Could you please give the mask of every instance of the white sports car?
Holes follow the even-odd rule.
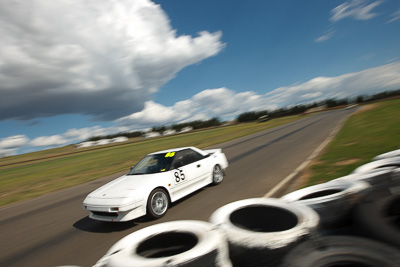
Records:
[[[195,191],[209,184],[219,184],[223,180],[228,163],[225,155],[221,149],[203,150],[193,147],[184,147],[151,153],[146,156],[133,167],[128,174],[122,176],[102,186],[88,195],[83,202],[83,209],[90,211],[89,217],[97,220],[118,222],[131,220],[148,214],[151,218],[160,218],[165,214],[170,204]]]

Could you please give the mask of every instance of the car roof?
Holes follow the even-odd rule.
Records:
[[[194,147],[181,147],[179,148],[175,148],[159,151],[151,153],[149,153],[149,155],[156,154],[165,153],[172,152],[176,152],[187,149],[191,149],[193,150],[198,151],[200,150]]]

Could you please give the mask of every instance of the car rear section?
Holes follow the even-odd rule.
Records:
[[[207,150],[204,150],[205,153],[209,154],[211,158],[212,158],[214,163],[220,165],[224,172],[225,174],[225,171],[228,166],[228,162],[226,156],[222,151],[222,149],[211,149]]]

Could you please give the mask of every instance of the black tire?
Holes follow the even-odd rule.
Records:
[[[389,267],[400,266],[400,253],[397,249],[376,241],[358,237],[342,236],[329,236],[327,237],[321,237],[316,240],[310,240],[301,244],[290,252],[285,258],[281,266],[284,267],[321,267],[344,266],[375,267]]]
[[[359,199],[370,186],[368,183],[361,181],[332,181],[329,182],[308,187],[292,192],[282,197],[281,199],[290,203],[300,203],[314,209],[319,214],[321,222],[322,229],[327,229],[342,226],[348,224],[351,216],[350,215],[352,209]]]
[[[222,168],[218,164],[214,166],[212,172],[212,183],[213,185],[217,185],[221,183],[223,183],[222,182],[224,178],[224,172]]]
[[[222,232],[211,224],[206,222],[187,220],[189,221],[174,221],[153,225],[139,230],[126,236],[111,247],[107,252],[98,262],[97,266],[119,267],[136,266],[144,267],[155,266],[201,267],[205,266],[224,267],[232,267],[231,263],[229,259],[228,247],[226,239]]]
[[[157,219],[163,217],[167,211],[169,207],[170,202],[168,193],[165,190],[161,188],[155,188],[150,194],[147,203],[147,214],[149,218],[153,219]]]
[[[319,223],[319,217],[316,212],[304,205],[292,203],[290,204],[278,199],[268,198],[255,198],[234,202],[226,205],[216,210],[210,217],[210,221],[225,232],[228,240],[229,246],[230,259],[235,267],[242,266],[277,266],[282,258],[288,251],[315,231]]]
[[[354,211],[353,218],[357,231],[361,234],[368,237],[373,238],[394,246],[400,248],[400,183],[396,183],[386,188],[382,188],[373,191],[367,196],[363,202],[357,205]]]

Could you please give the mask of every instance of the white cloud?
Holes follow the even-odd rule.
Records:
[[[315,42],[319,42],[318,43],[326,41],[331,38],[332,38],[334,34],[337,31],[333,29],[330,30],[321,36],[316,39]]]
[[[392,19],[387,22],[390,23],[395,21],[400,20],[400,9],[399,9],[391,15]]]
[[[0,141],[0,149],[12,149],[19,148],[24,146],[29,142],[29,138],[24,135],[14,135],[16,136],[11,136],[6,138],[2,138]]]
[[[208,119],[214,117],[219,117],[223,119],[228,119],[233,118],[242,113],[253,110],[275,109],[281,107],[296,104],[301,104],[333,98],[339,98],[354,97],[365,94],[371,94],[387,90],[395,90],[400,88],[400,62],[393,63],[374,68],[367,69],[359,72],[349,73],[334,77],[317,77],[303,83],[298,83],[293,85],[281,87],[262,95],[249,91],[236,93],[236,92],[227,88],[206,89],[186,100],[178,102],[175,105],[167,107],[150,101],[146,103],[143,111],[122,118],[116,121],[119,125],[141,128],[159,125],[166,125],[199,119]]]
[[[119,119],[116,121],[120,125],[130,125],[131,127],[144,128],[159,125],[164,125],[184,121],[188,119],[192,120],[199,119],[205,119],[205,116],[196,116],[196,112],[198,108],[194,102],[190,100],[188,100],[177,102],[174,106],[168,107],[164,106],[158,103],[151,101],[145,102],[145,108],[141,111]]]
[[[14,135],[16,136],[11,136],[4,138],[0,139],[0,158],[8,156],[12,156],[16,154],[17,154],[19,148],[25,147],[29,142],[29,138],[24,135]]]
[[[287,86],[276,89],[266,94],[267,100],[270,104],[275,104],[280,106],[284,105],[308,102],[332,98],[338,98],[353,97],[364,94],[371,94],[388,90],[395,90],[400,88],[400,62],[396,62],[378,67],[368,69],[358,72],[346,74],[334,77],[317,77],[304,83]]]
[[[331,12],[332,14],[331,21],[336,22],[348,17],[352,18],[356,20],[368,20],[374,18],[379,14],[371,12],[373,9],[380,5],[383,1],[376,1],[369,3],[371,1],[361,0],[350,0],[334,8]]]
[[[17,150],[19,150],[15,148],[13,149],[1,149],[0,147],[0,158],[5,157],[12,156],[17,154]]]
[[[174,106],[167,107],[151,101],[145,103],[145,110],[117,120],[117,124],[141,128],[157,125],[165,125],[189,121],[209,119],[215,117],[232,118],[240,113],[252,110],[271,108],[265,101],[262,96],[250,91],[237,93],[227,88],[217,88],[215,89],[207,89],[200,92],[189,99],[178,102]]]
[[[85,140],[91,137],[96,136],[102,135],[106,133],[106,131],[102,128],[99,126],[96,126],[92,127],[88,127],[79,129],[73,128],[74,129],[70,129],[63,135],[67,138],[69,138],[73,140]]]
[[[198,36],[177,35],[164,11],[157,5],[149,0],[122,1],[97,1],[65,0],[54,1],[40,0],[22,1],[0,1],[0,34],[1,38],[0,61],[0,120],[11,119],[28,119],[65,114],[75,113],[92,115],[95,119],[112,120],[142,110],[146,101],[164,84],[170,80],[183,68],[217,54],[223,49],[224,45],[221,41],[221,33],[200,32]]]
[[[68,140],[64,138],[60,135],[54,135],[52,136],[44,136],[33,139],[29,144],[30,146],[39,147],[47,147],[58,146],[67,144],[69,140]]]
[[[226,88],[220,88],[218,89],[211,89],[205,90],[192,97],[193,101],[197,103],[201,106],[204,112],[210,117],[216,116],[227,117],[237,115],[243,111],[259,109],[263,107],[266,108],[266,104],[261,97],[261,96],[251,91],[236,93],[233,91]]]
[[[57,147],[86,140],[91,137],[114,134],[130,130],[130,128],[120,126],[104,128],[99,126],[93,126],[95,127],[90,127],[78,129],[71,129],[66,132],[65,133],[51,136],[42,136],[35,138],[31,140],[24,135],[17,135],[8,137],[0,140],[0,157],[11,156],[17,154],[18,149],[30,147],[29,150],[35,151],[37,147],[46,148]]]
[[[114,134],[127,131],[130,129],[126,127],[111,127],[105,128],[98,126],[92,126],[94,127],[89,127],[78,129],[69,129],[65,134],[64,132],[63,137],[67,139],[71,142],[78,142],[89,139],[89,138],[97,136],[101,136]]]

